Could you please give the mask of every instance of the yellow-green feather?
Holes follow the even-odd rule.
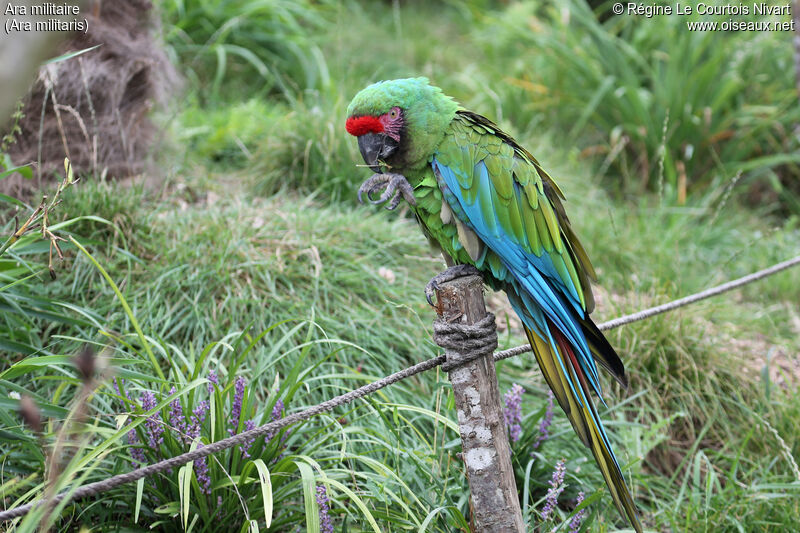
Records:
[[[563,366],[559,361],[564,361],[566,356],[535,332],[525,327],[524,328],[541,371],[559,404],[566,414],[579,438],[591,451],[611,493],[612,499],[621,515],[627,516],[637,533],[642,533],[642,528],[633,498],[618,467],[617,467],[611,451],[606,445],[598,427],[590,410],[595,409],[591,403],[584,405],[573,393],[566,375],[561,368],[566,367],[574,383],[579,383],[572,369],[568,364]],[[589,391],[584,389],[584,394],[588,397]]]

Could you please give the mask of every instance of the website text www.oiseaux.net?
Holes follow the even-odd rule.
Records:
[[[630,2],[617,2],[612,7],[613,13],[617,15],[637,16],[648,18],[667,16],[703,16],[705,20],[686,20],[686,26],[689,31],[713,32],[718,31],[795,31],[795,20],[791,18],[792,12],[792,3],[774,4],[764,2],[716,4],[699,3],[695,4],[686,4],[678,2],[674,4],[653,4]],[[749,16],[771,17],[771,19],[754,20],[734,17],[751,17]]]

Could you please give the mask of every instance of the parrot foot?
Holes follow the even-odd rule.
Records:
[[[413,188],[403,175],[392,173],[374,174],[361,185],[358,191],[358,198],[360,203],[364,203],[362,196],[365,192],[369,202],[375,205],[381,204],[391,199],[385,209],[393,210],[399,205],[401,198],[406,200],[410,205],[415,206],[416,202],[413,193]],[[373,199],[372,195],[381,191],[384,191],[379,198]]]
[[[482,274],[475,266],[467,264],[462,264],[449,267],[444,271],[432,278],[425,287],[425,293],[426,299],[430,306],[434,306],[432,298],[436,290],[440,288],[440,284],[462,277],[474,275],[482,276]]]

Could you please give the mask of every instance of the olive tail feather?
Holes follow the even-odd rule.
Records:
[[[605,480],[615,504],[621,515],[627,518],[637,533],[642,533],[642,528],[633,498],[627,486],[596,409],[591,400],[590,389],[585,376],[568,341],[554,325],[548,321],[549,330],[553,343],[526,327],[525,330],[540,368],[557,401],[566,414],[576,432],[585,445],[590,448],[598,466]]]

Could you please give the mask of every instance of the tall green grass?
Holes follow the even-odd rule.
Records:
[[[285,0],[171,0],[162,4],[166,26],[165,39],[174,57],[182,64],[184,73],[205,101],[230,100],[244,95],[264,97],[275,92],[291,99],[300,90],[326,85],[329,81],[329,74],[322,55],[309,36],[325,24],[324,8],[318,2]]]
[[[513,57],[501,83],[507,102],[513,102],[516,121],[539,127],[543,121],[558,127],[587,154],[601,162],[601,172],[611,188],[634,195],[648,189],[665,195],[673,203],[684,204],[687,196],[700,194],[741,174],[745,183],[775,183],[787,203],[792,198],[785,186],[800,178],[799,140],[793,131],[800,118],[787,35],[782,33],[714,32],[689,31],[685,22],[700,18],[696,15],[647,18],[635,16],[610,16],[602,23],[583,1],[577,0],[565,4],[514,3],[506,10],[485,17],[483,30],[496,58]]]
[[[237,375],[248,378],[254,415],[267,415],[277,375],[283,383],[309,341],[301,384],[287,409],[306,407],[436,353],[427,335],[431,315],[419,289],[439,267],[413,223],[364,208],[335,205],[284,194],[266,200],[221,195],[231,184],[219,184],[215,203],[205,199],[178,209],[174,199],[150,200],[127,214],[139,219],[127,241],[136,245],[138,260],[99,240],[104,228],[84,226],[94,254],[116,282],[141,324],[167,382],[151,378],[157,373],[134,335],[132,323],[96,267],[80,253],[58,294],[103,315],[98,337],[108,347],[118,376],[130,381],[133,400],[144,390],[167,392],[173,384],[179,389],[216,367],[227,380],[226,402],[230,406],[230,385]],[[648,523],[693,528],[714,526],[727,508],[743,523],[769,515],[776,524],[788,524],[795,517],[792,460],[800,446],[792,433],[795,395],[760,379],[747,383],[741,369],[755,353],[727,348],[732,340],[763,335],[796,350],[791,307],[776,307],[765,315],[757,302],[776,302],[796,293],[797,273],[787,272],[745,292],[749,304],[730,297],[610,333],[610,338],[626,361],[632,380],[631,398],[610,400],[606,419]],[[450,531],[468,515],[464,481],[456,455],[459,447],[451,396],[445,377],[430,373],[393,387],[359,405],[309,422],[290,436],[285,475],[288,505],[281,524],[303,523],[302,477],[294,462],[312,460],[316,483],[330,477],[356,493],[379,525]],[[706,285],[707,281],[754,268],[792,250],[779,233],[767,234],[748,254],[738,255],[754,236],[737,228],[734,222],[758,225],[733,206],[720,213],[712,231],[675,262],[671,247],[703,229],[703,217],[676,217],[669,208],[623,209],[583,178],[562,179],[573,217],[615,299],[605,299],[598,319],[615,316]],[[515,381],[531,392],[524,397],[524,437],[517,449],[518,479],[531,523],[536,523],[554,462],[566,457],[569,485],[558,511],[558,524],[568,520],[578,489],[600,500],[591,505],[591,530],[611,530],[620,520],[604,495],[599,474],[564,419],[557,414],[552,438],[531,458],[530,444],[543,408],[545,386],[529,355],[502,363],[499,373],[503,391]],[[52,370],[29,358],[16,363],[5,387],[33,395],[51,416],[65,418],[71,388],[54,393],[55,375],[68,375],[73,389],[80,383],[69,363],[70,344],[64,338],[53,350],[62,362]],[[151,498],[181,503],[175,479],[165,475],[157,492],[144,492],[139,523],[167,520],[161,527],[180,527],[180,519],[161,516]],[[104,437],[115,451],[86,480],[129,469],[128,434],[112,425]],[[347,494],[331,484],[334,522],[371,530]],[[20,480],[38,471],[35,462],[25,467],[20,441],[39,447],[29,432],[18,428],[9,460],[17,465]],[[138,411],[134,404],[122,408],[108,381],[94,408],[109,425],[109,415]],[[235,332],[252,324],[254,333],[275,326],[246,353]],[[238,489],[253,494],[249,516],[263,515],[263,501],[251,475]],[[118,209],[127,210],[139,192],[108,183]],[[203,508],[216,505],[194,488],[190,520],[198,514],[197,528],[205,521]],[[133,509],[122,505],[102,516],[119,521],[131,520]],[[202,383],[181,397],[188,412],[206,388]],[[211,467],[223,499],[231,497],[224,473]],[[133,501],[134,487],[119,489],[108,501]],[[554,174],[577,175],[580,163],[552,167]],[[708,268],[735,257],[736,268],[712,274]],[[512,331],[500,340],[507,345],[520,344],[522,336]],[[380,267],[393,271],[394,281],[381,276]],[[543,143],[536,152],[555,150]],[[42,479],[19,487],[35,488]],[[783,446],[765,421],[782,437]],[[742,427],[755,428],[749,438]],[[755,498],[759,505],[739,503]]]
[[[315,403],[374,378],[367,373],[369,354],[352,343],[329,338],[314,322],[283,321],[256,335],[234,333],[195,352],[193,345],[188,351],[150,333],[150,323],[136,321],[130,304],[102,266],[80,248],[107,281],[135,332],[125,333],[102,326],[101,334],[109,340],[94,345],[101,356],[97,364],[105,369],[89,407],[96,423],[79,429],[73,443],[76,449],[53,484],[39,477],[47,457],[43,443],[58,442],[78,404],[70,405],[71,392],[82,387],[68,354],[53,356],[31,355],[0,372],[0,381],[11,390],[34,397],[47,421],[47,430],[38,439],[14,422],[1,437],[18,478],[6,487],[10,504],[42,496],[73,481],[83,483],[120,473],[131,467],[132,460],[152,462],[186,451],[191,442],[181,441],[186,432],[172,416],[173,402],[181,402],[187,425],[201,401],[211,402],[192,447],[240,431],[246,418],[259,425],[267,421],[279,395],[289,411]],[[448,531],[455,527],[466,527],[463,505],[438,512],[440,504],[464,492],[459,470],[436,439],[418,441],[420,436],[450,432],[447,443],[455,437],[454,410],[441,414],[442,392],[421,396],[401,385],[391,399],[379,396],[282,432],[270,440],[257,439],[249,449],[250,459],[236,448],[207,462],[209,484],[206,490],[199,464],[158,476],[136,486],[116,489],[106,497],[119,503],[111,508],[97,507],[65,520],[39,510],[17,524],[20,532],[56,525],[63,528],[97,520],[135,528],[138,521],[162,529],[216,531],[222,518],[234,528],[269,523],[278,530],[303,521],[314,532],[315,502],[303,496],[319,484],[329,487],[336,522],[380,532],[379,521],[423,525],[431,531]],[[236,391],[235,381],[246,376],[249,383],[242,396],[239,426],[231,426],[231,411]],[[146,447],[152,429],[144,429],[152,415],[167,423],[160,445]],[[144,392],[155,391],[152,408],[143,411]],[[52,381],[62,375],[52,404],[48,403]],[[220,376],[219,385],[206,389],[211,370]],[[108,383],[112,374],[125,381],[117,381],[118,392]],[[13,397],[3,400],[11,410],[16,406]],[[409,453],[415,458],[412,465],[402,464]],[[436,468],[442,476],[432,479],[429,469]],[[426,483],[425,491],[408,484]],[[57,414],[63,423],[48,418]],[[125,497],[135,489],[135,499]]]

